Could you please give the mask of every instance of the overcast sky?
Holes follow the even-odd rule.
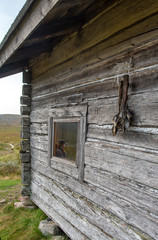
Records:
[[[20,100],[22,85],[22,73],[14,75],[4,78],[0,78],[0,114],[19,114],[20,112]],[[2,41],[5,35],[9,29],[14,20],[23,6],[26,1],[27,0],[0,0],[0,42]]]

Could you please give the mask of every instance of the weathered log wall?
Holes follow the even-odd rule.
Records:
[[[154,19],[158,16],[156,12],[157,3],[153,1],[140,1],[134,2],[129,0],[116,3],[82,28],[81,32],[77,32],[61,43],[50,53],[46,53],[30,62],[33,75],[32,90],[30,138],[32,171],[32,200],[60,225],[63,230],[74,240],[80,239],[103,240],[107,239],[126,240],[143,240],[158,239],[158,146],[158,52],[157,23]],[[77,181],[76,170],[66,165],[56,163],[53,168],[48,166],[48,113],[51,108],[80,104],[85,102],[88,104],[87,127],[87,136],[85,146],[85,161],[84,182]],[[130,84],[128,102],[129,108],[133,115],[131,127],[124,133],[120,131],[114,137],[111,132],[113,116],[118,112],[118,82],[125,74],[129,75]],[[143,6],[144,11],[140,11]]]

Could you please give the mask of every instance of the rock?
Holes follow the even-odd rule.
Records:
[[[49,239],[51,240],[65,240],[65,237],[63,236],[55,236],[51,238]]]
[[[6,203],[6,199],[2,199],[1,201],[0,199],[0,204],[5,204]]]
[[[15,202],[14,204],[15,208],[25,208],[25,207],[22,202]]]
[[[46,236],[54,236],[59,235],[61,230],[60,229],[53,221],[43,220],[42,220],[39,225],[39,230]]]
[[[30,200],[29,196],[20,196],[19,199],[25,206],[34,206],[35,204]]]
[[[33,205],[29,206],[27,204],[27,206],[22,202],[15,202],[14,204],[15,208],[21,208],[30,209],[34,209],[37,207],[35,206],[31,206]]]

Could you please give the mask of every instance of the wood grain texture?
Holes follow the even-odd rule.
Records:
[[[18,27],[18,28],[15,29],[14,32],[5,46],[4,48],[3,46],[3,52],[1,55],[0,65],[2,66],[2,65],[19,47],[28,36],[34,31],[37,26],[42,20],[50,11],[58,1],[59,0],[51,0],[53,1],[48,1],[46,6],[44,1],[39,1],[38,4],[35,5],[33,9],[30,10],[29,14],[25,16],[25,18],[21,22]]]
[[[28,151],[30,151],[30,145],[29,140],[25,139],[26,140],[21,140],[20,146],[21,144],[21,150],[25,152]]]
[[[149,149],[153,149],[157,150],[158,142],[158,135],[143,133],[135,132],[131,131],[123,132],[119,131],[117,135],[114,138],[111,133],[111,129],[104,128],[104,126],[100,126],[93,124],[94,125],[89,125],[87,137],[89,138],[101,140],[105,140],[111,142],[125,144],[136,147],[141,147],[151,150]]]
[[[32,79],[32,75],[31,70],[27,70],[29,71],[23,71],[23,83],[27,84],[31,84]]]
[[[26,116],[22,116],[21,119],[21,126],[29,126],[30,124],[30,118]]]
[[[69,222],[63,218],[60,214],[53,209],[52,206],[49,205],[45,203],[35,194],[31,194],[31,200],[38,206],[44,211],[43,212],[57,223],[65,233],[73,239],[76,240],[91,240],[83,234],[77,229]]]
[[[158,235],[157,209],[158,205],[157,173],[158,167],[158,126],[157,122],[158,116],[157,108],[158,104],[158,61],[157,54],[158,50],[157,31],[157,14],[154,1],[150,1],[143,6],[141,1],[135,2],[128,0],[119,3],[98,16],[73,35],[58,44],[51,53],[45,53],[32,61],[31,65],[33,69],[31,127],[32,137],[32,184],[33,196],[42,206],[47,208],[51,202],[53,211],[57,212],[61,217],[68,220],[71,225],[75,224],[75,228],[79,230],[90,239],[107,239],[106,232],[109,239],[137,239],[141,240],[148,239],[157,239]],[[85,143],[84,182],[77,181],[75,170],[71,166],[53,161],[51,169],[47,164],[48,143],[47,134],[47,121],[50,114],[57,118],[65,115],[74,117],[79,103],[88,103],[88,129]],[[130,86],[128,94],[128,106],[133,115],[131,128],[125,133],[119,132],[116,137],[112,137],[111,128],[114,115],[118,112],[118,82],[124,74],[129,74]],[[88,233],[84,233],[83,224],[88,229]],[[74,111],[69,111],[74,104]],[[139,10],[146,8],[144,13]],[[90,232],[90,225],[94,232]],[[106,25],[110,27],[105,31]],[[75,223],[70,221],[74,218]]]
[[[27,153],[20,153],[21,161],[23,163],[27,163],[31,162],[31,157],[29,152],[25,152]]]
[[[23,85],[22,90],[22,95],[27,96],[29,96],[30,98],[31,94],[31,85]]]
[[[137,154],[137,158],[134,149],[133,151],[133,156],[129,154],[129,150],[118,147],[111,146],[109,145],[100,144],[91,143],[90,145],[86,144],[86,150],[85,148],[86,153],[85,160],[86,165],[88,165],[93,167],[107,172],[112,173],[118,176],[144,184],[150,187],[157,188],[157,184],[158,180],[157,177],[158,165],[158,161],[155,160],[158,159],[158,155],[150,154],[150,158],[149,160],[145,160],[145,156],[143,156],[147,154],[140,154],[138,150]]]
[[[151,233],[151,227],[153,223],[153,221],[149,223],[150,229],[145,227],[145,228],[144,227],[151,217],[150,215],[149,219],[146,214],[145,219],[144,221],[143,217],[144,218],[142,214],[144,214],[140,209],[136,211],[136,206],[132,207],[133,205],[129,204],[128,201],[123,200],[117,196],[117,197],[112,193],[108,192],[107,190],[101,191],[99,189],[87,184],[82,184],[76,181],[72,178],[69,179],[66,175],[59,173],[50,169],[49,170],[43,166],[40,167],[38,162],[38,164],[34,162],[34,167],[32,168],[37,170],[35,171],[40,171],[41,173],[58,182],[65,186],[69,187],[73,191],[77,192],[83,196],[87,196],[87,197],[101,206],[108,211],[111,211],[112,213],[120,218],[126,222],[132,225],[136,223],[137,227],[141,229],[142,229],[146,229],[142,231],[148,233],[150,232],[151,236],[157,234],[155,230]],[[140,221],[142,225],[140,227]],[[152,229],[156,229],[156,226]],[[140,219],[142,218],[142,222]]]
[[[44,64],[37,65],[41,71],[37,70],[37,68],[34,68],[33,73],[34,76],[40,75],[42,73],[47,69],[60,64],[64,62],[78,54],[86,49],[89,49],[103,41],[106,42],[104,49],[111,46],[135,36],[145,32],[149,32],[150,30],[155,29],[157,24],[154,20],[150,21],[150,15],[152,19],[152,17],[156,12],[157,4],[152,0],[144,4],[140,1],[137,2],[137,4],[132,2],[131,0],[123,1],[107,12],[100,15],[89,24],[84,27],[78,32],[66,39],[61,43],[54,49],[52,54],[47,59]],[[143,14],[139,9],[144,9]],[[93,33],[91,30],[92,26],[94,29]],[[106,27],[107,31],[104,31]],[[127,6],[128,8],[129,11],[127,11]]]
[[[30,106],[31,104],[31,98],[30,97],[22,96],[20,99],[20,103],[21,105],[25,105]]]
[[[102,209],[98,208],[95,204],[87,199],[84,198],[77,194],[72,194],[71,190],[66,187],[63,186],[56,183],[49,179],[48,182],[45,177],[34,172],[33,173],[33,183],[39,186],[40,186],[47,191],[48,191],[49,188],[50,193],[56,196],[60,200],[61,199],[68,208],[70,208],[75,211],[80,215],[81,214],[87,221],[91,223],[95,226],[100,228],[101,229],[105,232],[105,240],[106,238],[106,233],[111,233],[108,235],[115,239],[121,240],[125,239],[126,240],[127,238],[135,240],[136,239],[140,239],[139,235],[136,234],[135,231],[130,230],[131,234],[129,237],[128,233],[129,234],[127,225],[112,216]]]
[[[29,139],[30,137],[30,128],[26,126],[22,126],[21,130],[21,134],[20,135],[22,139]]]
[[[22,106],[21,105],[20,110],[21,115],[30,115],[31,110],[30,106]]]

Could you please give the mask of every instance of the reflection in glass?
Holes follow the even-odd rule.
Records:
[[[63,158],[74,161],[76,160],[77,139],[77,133],[78,123],[76,122],[55,122],[54,125],[54,151],[53,155],[60,158]]]

